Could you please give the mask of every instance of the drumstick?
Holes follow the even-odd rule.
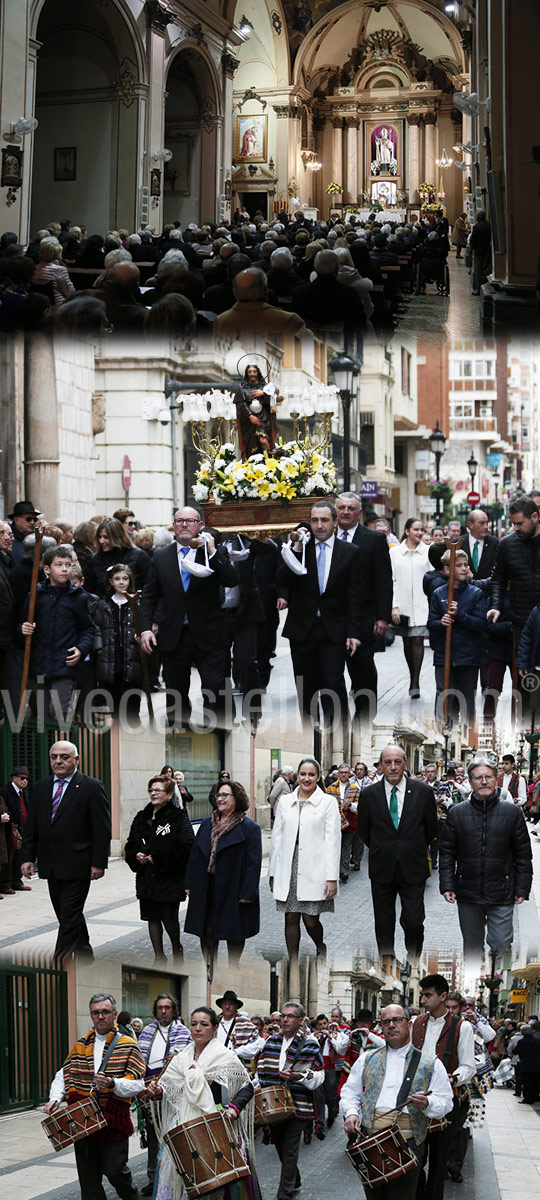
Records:
[[[396,1106],[394,1110],[390,1110],[397,1112],[406,1107],[409,1101],[405,1100],[403,1103],[398,1106]],[[429,1090],[424,1093],[426,1097],[431,1095],[433,1091]]]

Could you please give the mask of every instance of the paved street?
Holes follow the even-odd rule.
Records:
[[[486,1122],[482,1128],[475,1130],[465,1160],[463,1185],[448,1182],[445,1187],[445,1200],[516,1200],[537,1200],[540,1177],[540,1106],[520,1106],[509,1090],[497,1089],[488,1096]],[[0,1119],[0,1176],[3,1193],[12,1200],[80,1200],[72,1150],[67,1150],[58,1155],[51,1151],[40,1125],[41,1114],[34,1111]],[[344,1153],[344,1140],[339,1120],[322,1143],[314,1139],[310,1146],[301,1145],[299,1164],[303,1183],[298,1200],[342,1200],[343,1196],[363,1198],[364,1193]],[[274,1200],[280,1169],[273,1146],[262,1146],[258,1137],[256,1147],[256,1164],[264,1200]],[[141,1188],[146,1182],[146,1154],[140,1151],[137,1137],[132,1137],[130,1149],[130,1163],[136,1185]],[[107,1200],[112,1200],[117,1194],[105,1183]]]

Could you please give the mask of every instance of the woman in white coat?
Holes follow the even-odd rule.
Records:
[[[413,700],[420,697],[419,681],[424,654],[424,638],[427,633],[427,623],[429,603],[423,589],[423,578],[430,565],[428,557],[428,548],[423,541],[424,529],[422,522],[414,517],[406,520],[403,540],[397,545],[390,548],[393,582],[392,623],[403,638],[403,646],[410,677],[409,695]]]
[[[337,894],[341,843],[341,824],[339,810],[334,796],[327,795],[319,785],[321,771],[319,763],[313,758],[307,757],[300,762],[298,769],[298,787],[289,795],[281,796],[272,835],[269,865],[269,882],[277,903],[277,910],[285,913],[285,938],[290,958],[297,958],[300,941],[300,917],[320,956],[325,955],[324,934],[319,914],[334,911],[334,898]]]

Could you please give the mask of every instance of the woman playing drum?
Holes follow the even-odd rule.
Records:
[[[216,1041],[218,1019],[214,1009],[202,1007],[192,1012],[190,1027],[193,1043],[174,1056],[158,1081],[150,1086],[150,1097],[162,1100],[160,1113],[156,1120],[160,1141],[173,1128],[220,1111],[233,1121],[238,1141],[251,1173],[222,1189],[218,1184],[211,1194],[214,1199],[233,1200],[261,1200],[257,1177],[249,1157],[248,1140],[240,1114],[246,1109],[245,1123],[248,1130],[253,1118],[252,1100],[254,1089],[245,1068],[235,1053]],[[154,1192],[155,1200],[180,1200],[184,1190],[182,1177],[176,1167],[168,1147],[164,1145],[159,1155],[157,1181]]]

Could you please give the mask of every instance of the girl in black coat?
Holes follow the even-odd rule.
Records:
[[[136,894],[139,899],[141,920],[146,920],[155,956],[154,965],[162,966],[167,962],[163,950],[163,928],[170,938],[174,959],[182,959],[183,953],[180,940],[179,905],[185,899],[184,874],[194,837],[191,824],[184,810],[173,805],[174,781],[161,776],[155,776],[149,781],[148,788],[150,803],[135,815],[125,848],[125,859],[136,875]]]
[[[109,569],[106,584],[107,594],[105,598],[97,600],[92,609],[92,618],[99,632],[101,645],[97,652],[97,680],[99,685],[107,689],[113,701],[113,711],[117,712],[124,693],[131,689],[140,689],[141,681],[140,660],[132,610],[126,594],[135,592],[135,582],[133,573],[127,564],[120,563]],[[127,700],[126,715],[138,716],[140,707],[140,691],[134,695],[130,695]]]
[[[227,940],[230,966],[237,966],[247,938],[255,936],[260,929],[259,886],[262,856],[261,827],[245,816],[250,803],[242,784],[230,781],[221,783],[216,795],[217,810],[201,823],[191,852],[186,875],[186,890],[189,900],[184,932],[196,934],[201,939],[201,949],[206,958],[211,978],[214,957],[220,940]]]

